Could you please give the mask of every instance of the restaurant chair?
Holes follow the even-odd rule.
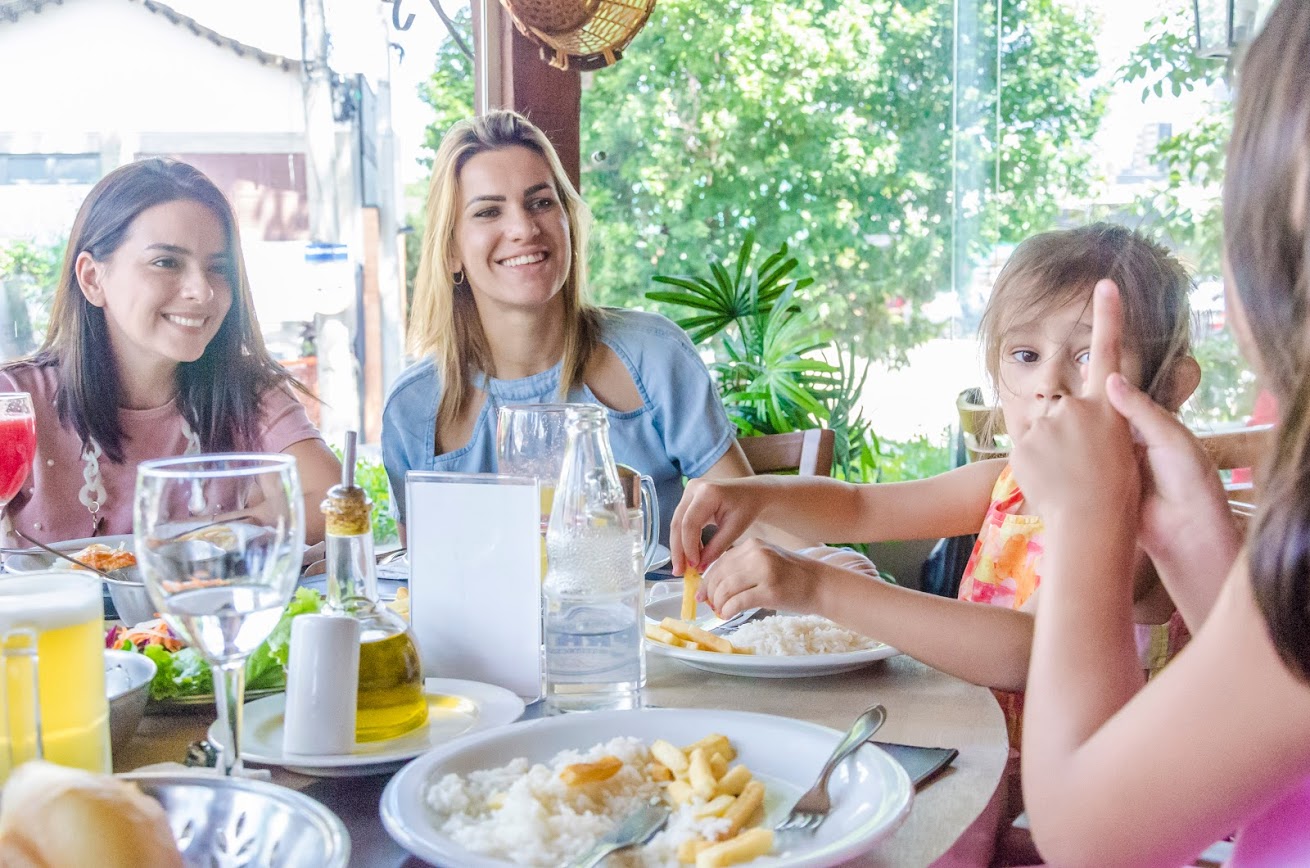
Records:
[[[1009,447],[998,440],[998,436],[1006,433],[999,406],[985,404],[980,387],[970,387],[960,392],[956,400],[960,431],[966,456],[969,462],[1008,455]]]
[[[737,438],[753,471],[758,474],[793,472],[801,476],[831,476],[835,449],[835,433],[830,429],[808,429],[803,431],[781,434],[759,435]]]
[[[1274,437],[1273,425],[1263,424],[1234,429],[1208,432],[1196,432],[1202,446],[1220,471],[1239,471],[1249,469],[1253,472],[1247,475],[1248,481],[1227,481],[1225,487],[1235,514],[1249,518],[1259,500],[1259,492],[1254,481],[1257,477],[1254,471],[1259,468],[1265,457],[1273,447]]]

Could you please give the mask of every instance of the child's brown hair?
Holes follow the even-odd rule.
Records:
[[[1093,288],[1100,279],[1111,279],[1119,286],[1124,314],[1123,344],[1141,355],[1144,389],[1157,401],[1164,399],[1174,362],[1190,354],[1191,321],[1188,295],[1192,283],[1183,265],[1163,246],[1126,227],[1100,222],[1081,227],[1046,232],[1030,237],[1018,245],[1000,272],[978,329],[984,346],[986,370],[997,388],[1004,337],[1013,330],[1079,300],[1090,303]]]

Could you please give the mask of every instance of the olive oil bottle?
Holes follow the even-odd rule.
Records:
[[[327,571],[327,611],[356,618],[362,625],[356,723],[356,742],[371,742],[394,738],[427,723],[428,705],[424,692],[419,653],[406,620],[379,603],[371,523],[372,504],[364,490],[354,484],[355,432],[348,432],[342,484],[332,487],[321,507],[326,519],[325,555]]]

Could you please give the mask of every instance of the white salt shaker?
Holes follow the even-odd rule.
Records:
[[[350,753],[355,745],[356,712],[360,645],[360,624],[355,618],[341,615],[305,614],[292,619],[283,734],[283,752],[289,754],[314,755],[337,755]]]

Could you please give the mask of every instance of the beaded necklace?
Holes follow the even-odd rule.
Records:
[[[103,456],[103,449],[94,439],[90,439],[82,452],[83,472],[84,484],[79,493],[79,500],[90,514],[92,521],[92,537],[97,536],[104,519],[99,514],[101,508],[108,499],[100,469],[100,460]],[[183,455],[199,454],[201,450],[200,438],[191,428],[184,415],[181,421],[182,432],[188,443]]]

